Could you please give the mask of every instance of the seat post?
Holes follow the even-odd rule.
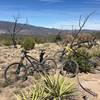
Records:
[[[41,50],[40,56],[39,59],[40,57],[39,62],[41,63],[43,61],[45,52],[44,50]]]

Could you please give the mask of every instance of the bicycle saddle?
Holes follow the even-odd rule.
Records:
[[[44,49],[40,49],[41,52],[47,51]]]
[[[20,51],[25,54],[30,53],[28,51],[24,50]]]

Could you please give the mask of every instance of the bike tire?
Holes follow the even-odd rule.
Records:
[[[65,54],[61,57],[63,51],[57,51],[54,56],[54,58],[57,64],[62,63],[66,60],[67,55]]]
[[[71,59],[69,60],[67,60],[63,65],[62,70],[66,72],[66,76],[70,77],[71,78],[75,77],[78,73],[79,72],[79,68],[78,64],[75,60]]]
[[[55,74],[57,69],[57,65],[54,59],[50,58],[46,58],[44,61],[43,59],[42,66],[43,67],[45,72],[49,74],[54,75]]]
[[[6,82],[10,84],[10,83],[14,83],[19,80],[22,79],[26,79],[27,77],[27,70],[25,66],[24,65],[17,62],[13,63],[7,66],[6,70],[5,68],[4,77]],[[22,75],[21,76],[21,74],[22,74]]]

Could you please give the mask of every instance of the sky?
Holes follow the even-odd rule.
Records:
[[[84,29],[91,29],[100,30],[100,0],[0,0],[0,20],[5,21],[14,21],[14,17],[15,17],[19,16],[19,23],[26,23],[26,19],[27,21],[27,23],[32,25],[46,27],[52,28],[67,29],[72,29],[72,25],[74,29],[80,28],[79,27],[78,25],[80,16],[82,16],[81,21],[84,21],[84,19],[89,13],[94,12],[90,17],[85,25]]]

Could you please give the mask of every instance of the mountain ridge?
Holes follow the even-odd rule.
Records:
[[[52,28],[47,28],[39,26],[38,26],[27,24],[18,23],[17,26],[16,30],[17,28],[17,30],[21,28],[22,26],[22,30],[18,33],[24,35],[44,35],[53,34],[51,35],[56,34],[61,31],[63,33],[71,33],[71,30],[63,30]],[[0,34],[4,34],[9,33],[8,30],[8,29],[12,30],[13,25],[14,27],[14,22],[4,21],[0,21]],[[94,32],[100,32],[100,30],[92,30],[86,29],[88,30],[83,30],[83,32],[93,33]]]

